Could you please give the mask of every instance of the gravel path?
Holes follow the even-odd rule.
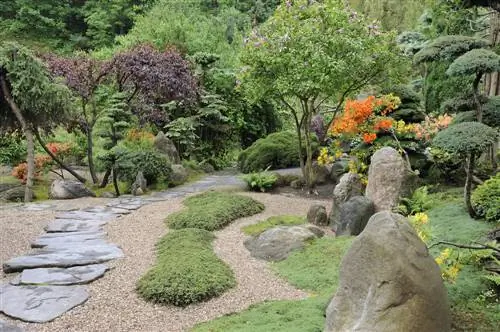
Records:
[[[122,247],[126,258],[109,262],[111,270],[102,278],[87,286],[91,296],[85,304],[74,309],[52,322],[43,324],[29,324],[11,320],[0,314],[0,318],[13,322],[27,331],[51,332],[66,331],[105,331],[164,332],[185,331],[197,323],[215,318],[225,314],[242,310],[253,304],[267,300],[305,298],[307,294],[292,287],[272,273],[266,263],[252,258],[242,244],[246,237],[239,231],[242,226],[260,221],[272,215],[287,214],[305,215],[310,205],[317,203],[329,204],[327,202],[265,194],[247,194],[266,204],[266,209],[263,213],[247,218],[240,219],[226,228],[216,233],[217,237],[214,243],[214,249],[218,256],[228,263],[235,273],[238,282],[238,286],[219,297],[206,302],[182,308],[150,304],[139,298],[135,291],[136,281],[154,264],[155,258],[154,244],[168,231],[163,221],[167,215],[182,208],[182,199],[172,199],[166,202],[153,203],[109,223],[106,227],[109,242],[115,243]],[[27,252],[30,241],[40,234],[47,221],[53,216],[54,212],[26,212],[11,209],[0,211],[1,244],[0,257],[5,260]],[[74,208],[102,204],[104,201],[94,200],[74,200]]]

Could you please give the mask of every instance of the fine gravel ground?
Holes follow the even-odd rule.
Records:
[[[139,297],[135,290],[136,282],[155,263],[155,244],[168,230],[164,222],[166,216],[183,208],[182,198],[147,205],[129,215],[111,221],[106,227],[109,242],[115,243],[122,247],[126,257],[107,263],[112,269],[102,278],[86,286],[90,294],[89,301],[51,322],[43,324],[30,324],[12,320],[0,314],[0,318],[12,322],[28,331],[51,332],[65,331],[158,332],[186,331],[196,324],[230,313],[243,310],[254,304],[267,300],[294,299],[306,298],[308,294],[293,287],[273,274],[265,262],[252,258],[242,243],[246,237],[239,229],[243,226],[258,222],[274,215],[288,214],[305,215],[312,204],[320,204],[329,206],[329,201],[287,197],[279,195],[244,193],[266,204],[265,211],[251,217],[239,219],[222,230],[215,233],[217,238],[214,242],[214,249],[217,255],[230,265],[236,275],[238,286],[219,297],[183,308],[152,304]],[[54,212],[32,213],[10,210],[3,210],[0,225],[2,231],[1,240],[10,240],[8,247],[1,243],[1,259],[8,259],[27,252],[30,241],[43,232],[43,228]],[[10,235],[4,235],[4,226],[9,230]],[[95,200],[94,205],[104,204]]]

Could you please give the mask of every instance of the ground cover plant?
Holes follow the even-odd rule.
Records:
[[[271,301],[255,305],[242,312],[225,316],[209,322],[197,325],[193,330],[198,332],[205,331],[216,331],[261,332],[274,331],[313,332],[322,331],[324,326],[324,314],[330,298],[338,285],[338,277],[340,261],[344,254],[350,246],[353,238],[347,237],[333,238],[329,237],[315,240],[306,246],[304,250],[293,253],[285,260],[271,265],[274,271],[295,286],[304,290],[314,292],[312,296],[304,300],[292,301]]]
[[[213,234],[207,231],[199,229],[185,229],[170,232],[157,243],[157,261],[155,266],[151,269],[138,281],[137,286],[138,293],[146,300],[163,304],[172,304],[178,306],[185,306],[192,303],[200,302],[219,295],[237,284],[233,273],[229,267],[214,254],[212,247],[212,242],[215,238]]]
[[[278,226],[288,226],[306,224],[306,220],[303,216],[283,215],[278,216],[273,216],[263,221],[253,224],[242,227],[242,231],[247,235],[256,236],[269,229]]]
[[[167,222],[170,228],[176,229],[189,228],[198,228],[210,231],[220,229],[236,219],[253,215],[264,210],[263,204],[249,197],[226,192],[211,191],[187,198],[184,202],[186,209],[172,214],[167,218]]]

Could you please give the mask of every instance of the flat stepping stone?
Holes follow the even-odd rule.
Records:
[[[16,281],[16,284],[27,285],[69,285],[86,284],[103,276],[108,269],[107,265],[101,264],[96,264],[94,265],[79,266],[67,268],[46,268],[30,269],[24,270]]]
[[[84,286],[15,286],[7,284],[0,287],[0,298],[3,298],[0,302],[0,311],[9,316],[20,319],[27,322],[43,323],[48,322],[60,316],[69,310],[85,302],[89,296]]]
[[[99,207],[95,207],[87,208],[81,211],[87,212],[98,213],[103,213],[122,214],[127,214],[131,213],[130,210],[126,209],[122,209],[109,206],[97,206]]]
[[[112,244],[100,245],[70,245],[66,247],[56,247],[39,249],[39,251],[29,255],[17,257],[9,260],[3,264],[3,269],[5,273],[19,272],[26,269],[58,267],[69,267],[103,263],[115,259],[123,257],[123,251],[117,246]]]
[[[50,233],[55,232],[78,232],[87,231],[96,232],[102,230],[102,226],[106,225],[109,221],[101,220],[86,220],[64,219],[56,219],[48,224],[45,228],[46,231]]]
[[[136,210],[142,207],[144,205],[142,204],[133,204],[119,203],[121,204],[111,205],[111,207],[120,209],[131,210]]]
[[[48,204],[39,204],[36,203],[32,204],[25,204],[25,205],[20,207],[22,210],[27,211],[43,211],[51,209],[55,207],[54,205]]]
[[[5,332],[24,332],[24,330],[17,326],[10,324],[5,321],[0,319],[0,331]]]
[[[56,219],[67,219],[88,220],[110,220],[116,218],[116,215],[112,213],[94,212],[88,212],[79,210],[77,211],[72,211],[63,213],[56,215]]]
[[[102,232],[79,232],[51,233],[45,234],[39,237],[33,242],[31,244],[31,248],[40,248],[49,246],[56,246],[64,244],[68,245],[81,244],[85,244],[89,242],[93,244],[99,243],[99,241],[105,243],[105,239],[106,233],[101,231]]]

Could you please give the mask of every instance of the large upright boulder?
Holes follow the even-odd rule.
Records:
[[[178,152],[173,142],[161,131],[157,134],[157,135],[154,140],[154,145],[157,150],[161,153],[167,156],[167,157],[173,165],[174,164],[180,164],[180,157]]]
[[[376,211],[391,210],[398,205],[400,198],[406,196],[411,191],[411,182],[415,177],[409,169],[407,164],[400,154],[394,149],[390,147],[384,147],[373,154],[368,173],[368,184],[366,190],[366,197],[374,202]]]
[[[131,191],[132,195],[137,196],[143,195],[146,192],[147,188],[147,181],[142,171],[138,171],[136,178],[134,182],[131,187]]]
[[[74,180],[57,179],[52,182],[50,189],[49,197],[52,199],[72,199],[84,197],[96,197],[95,193],[86,188],[84,184],[78,181]]]
[[[329,217],[329,223],[335,232],[335,225],[340,224],[340,209],[342,204],[346,202],[353,197],[357,196],[361,196],[363,192],[363,186],[361,181],[361,177],[357,174],[353,173],[345,173],[340,179],[339,183],[335,186],[333,194],[333,202]]]
[[[345,235],[352,236],[357,236],[364,230],[370,217],[375,213],[375,210],[373,202],[364,196],[356,196],[351,198],[346,202],[341,205],[338,222],[334,225],[335,231],[337,236]]]
[[[338,290],[327,308],[325,332],[347,331],[386,332],[414,331],[441,332],[450,331],[451,319],[447,295],[441,276],[440,269],[406,218],[388,211],[383,211],[372,216],[363,232],[353,241],[352,245],[343,258],[341,263]]]

